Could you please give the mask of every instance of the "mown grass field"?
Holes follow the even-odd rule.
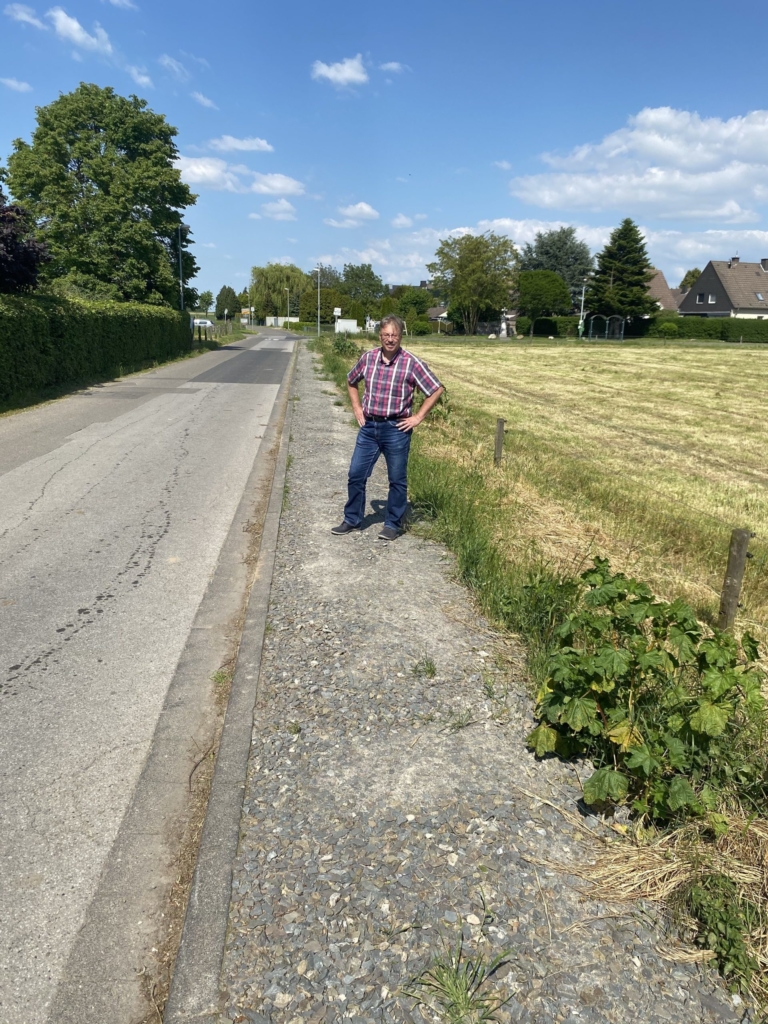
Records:
[[[503,342],[409,338],[408,348],[425,358],[448,388],[448,415],[435,415],[417,433],[417,448],[432,458],[458,463],[482,475],[492,494],[487,513],[498,543],[514,562],[542,562],[556,573],[574,573],[595,554],[611,557],[612,565],[647,581],[663,598],[684,597],[703,620],[716,619],[731,528],[749,528],[756,534],[745,580],[739,624],[768,633],[768,419],[764,410],[768,381],[768,346],[727,345],[723,343],[635,343]],[[506,419],[505,455],[501,468],[492,466],[496,417]]]

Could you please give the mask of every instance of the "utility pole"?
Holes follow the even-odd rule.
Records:
[[[286,325],[288,324],[290,317],[290,287],[285,287],[287,294],[287,308]],[[287,330],[287,325],[286,328]]]

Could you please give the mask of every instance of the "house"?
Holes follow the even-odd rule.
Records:
[[[427,310],[427,316],[430,321],[441,320],[447,319],[447,306],[435,306],[437,307],[432,307]]]
[[[661,309],[666,310],[677,311],[678,307],[678,302],[674,294],[675,291],[679,292],[679,288],[674,290],[670,289],[663,273],[660,269],[653,268],[653,276],[648,285],[648,290],[652,298],[654,298]]]
[[[768,319],[768,257],[757,263],[741,262],[738,256],[726,261],[710,261],[695,283],[683,298],[678,311],[683,315],[706,317],[731,317]]]

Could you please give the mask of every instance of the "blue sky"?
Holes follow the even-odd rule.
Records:
[[[768,256],[768,98],[764,72],[767,14],[764,4],[647,2],[475,0],[291,3],[118,0],[62,0],[61,5],[6,3],[0,23],[0,159],[4,162],[15,137],[30,139],[37,107],[86,81],[142,96],[178,128],[181,172],[200,198],[186,214],[196,241],[198,288],[245,287],[251,265],[288,260],[308,270],[317,263],[370,262],[389,283],[420,281],[440,239],[452,233],[496,229],[520,244],[548,226],[572,223],[595,250],[624,216],[632,216],[645,230],[651,257],[674,286],[687,268],[739,253],[744,261]]]

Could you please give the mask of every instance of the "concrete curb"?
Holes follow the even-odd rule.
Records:
[[[253,726],[253,709],[256,697],[287,468],[290,425],[289,394],[295,368],[299,344],[298,339],[286,377],[286,389],[283,401],[284,416],[279,453],[274,473],[269,504],[264,523],[254,581],[250,594],[213,780],[182,936],[164,1016],[164,1024],[216,1024],[220,1018],[219,980],[226,938],[231,890],[232,867],[238,846],[242,804]]]

